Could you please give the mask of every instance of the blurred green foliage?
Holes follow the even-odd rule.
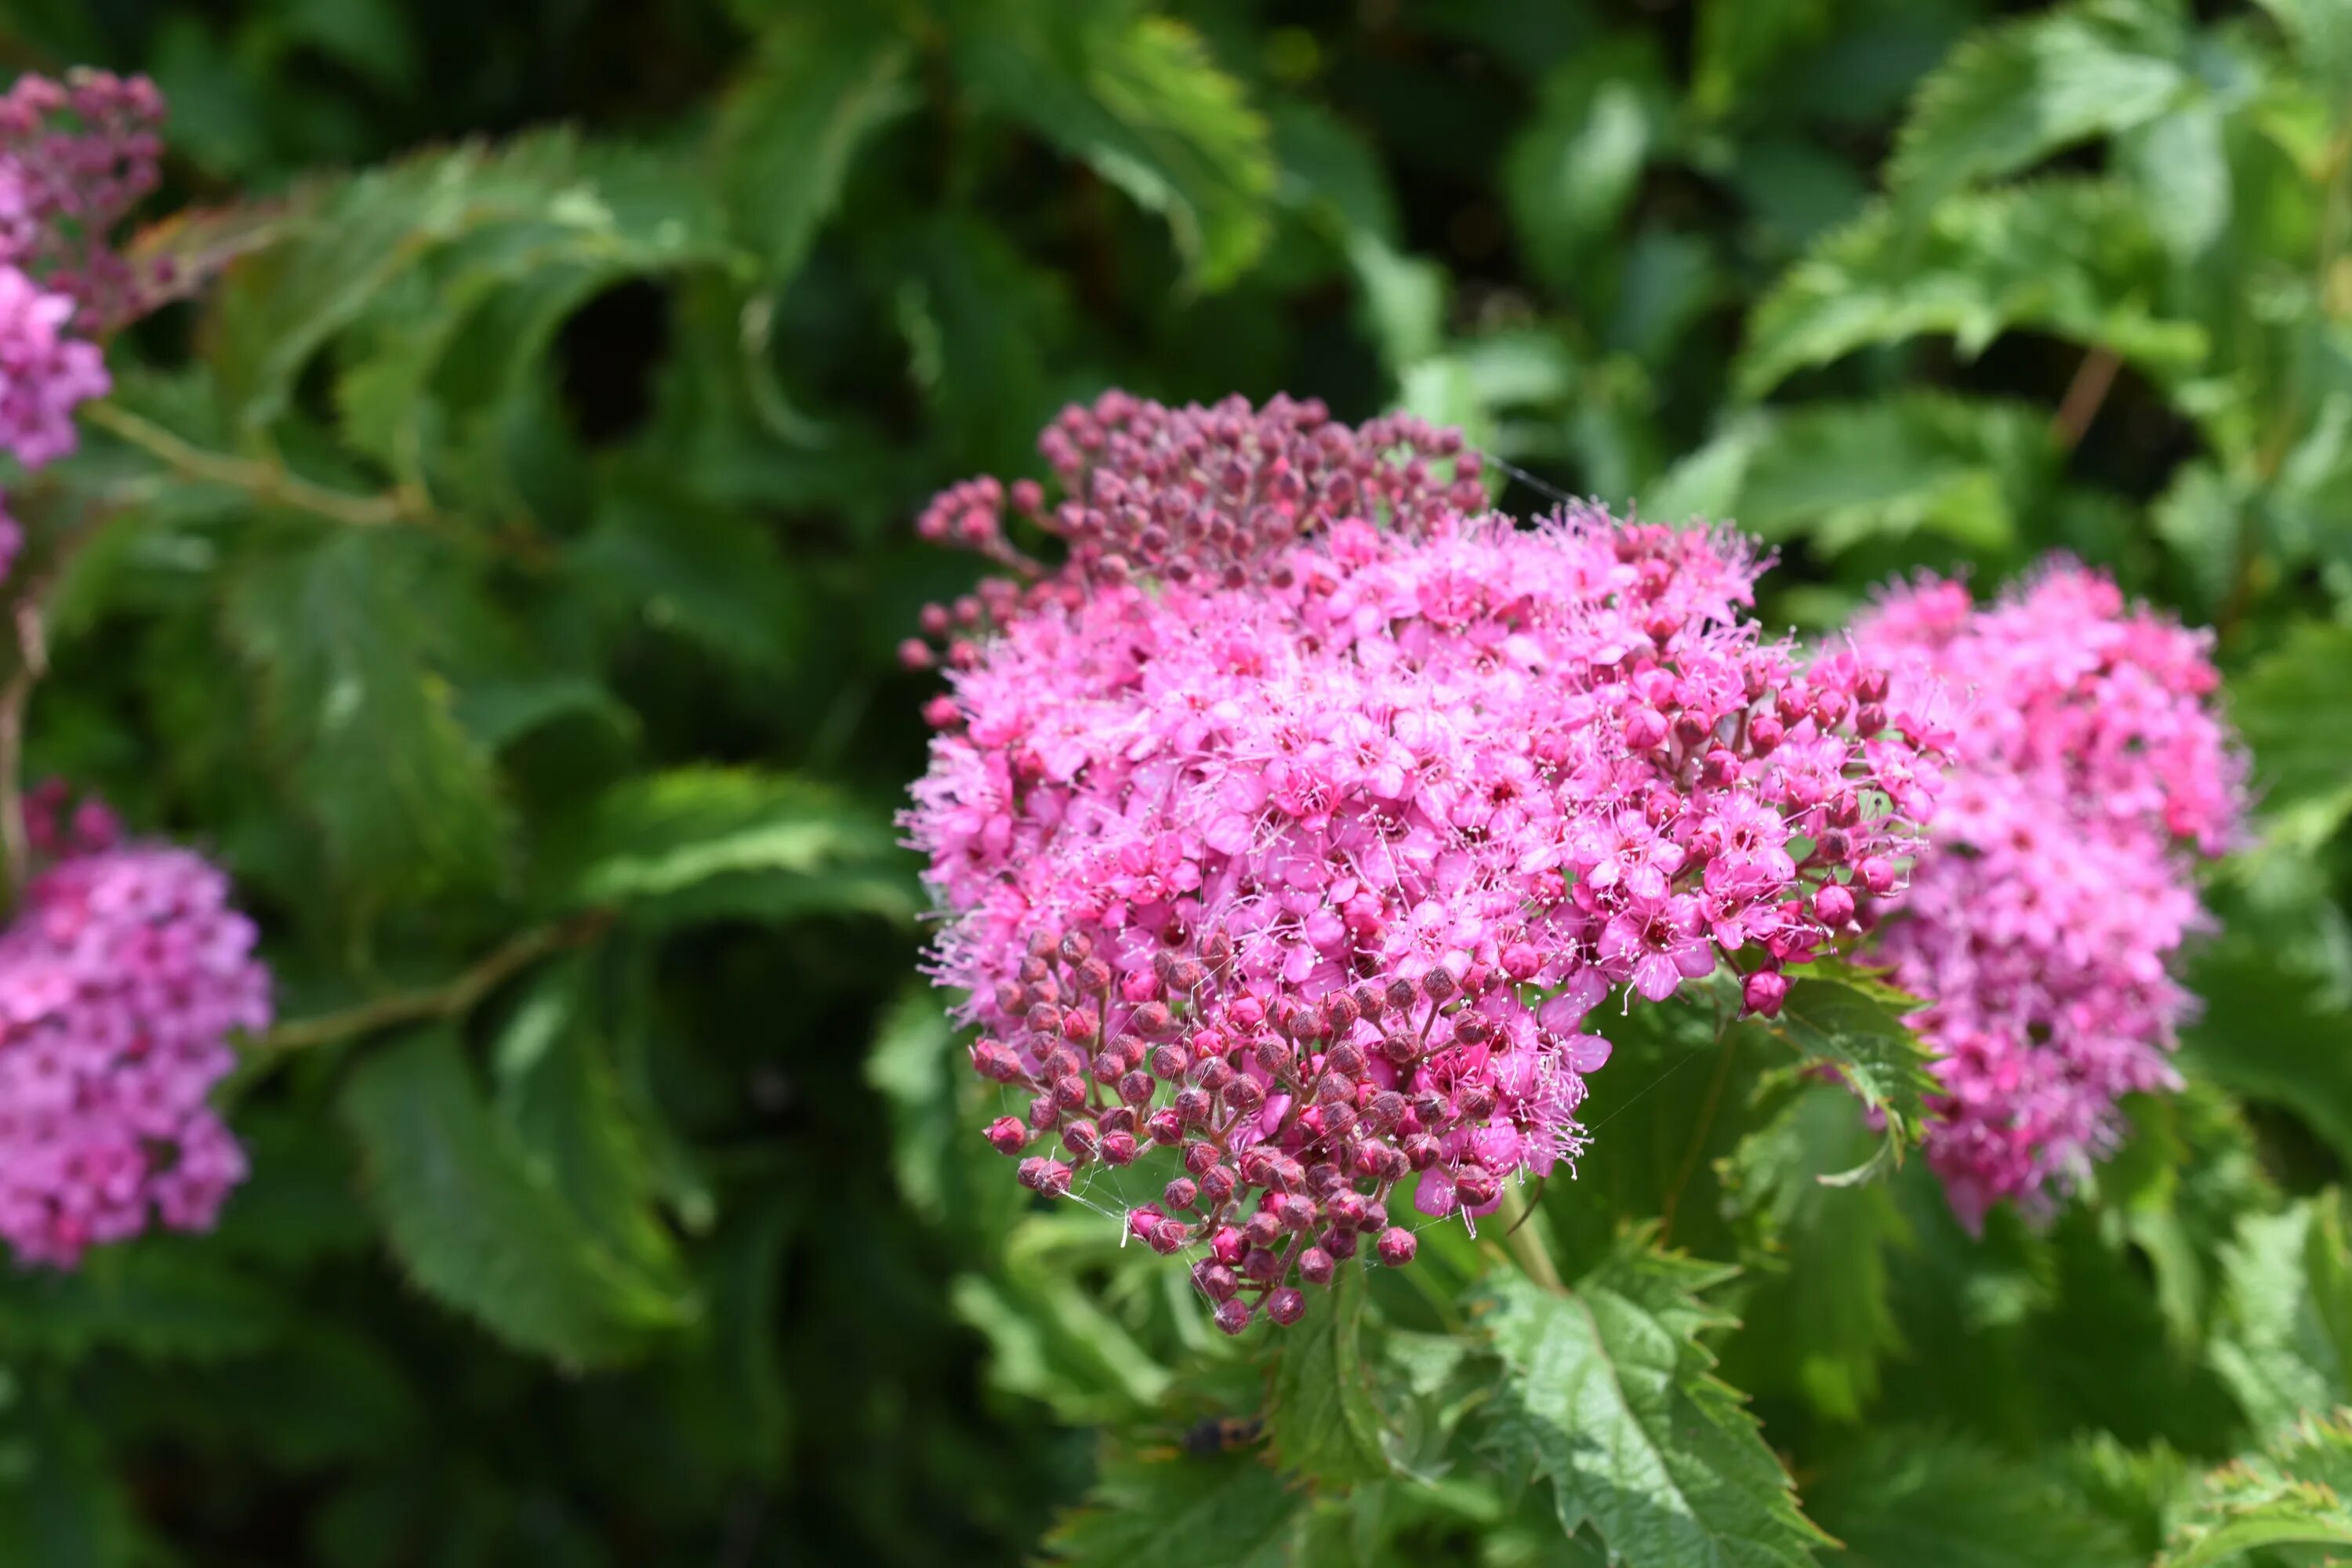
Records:
[[[69,1276],[0,1279],[0,1562],[63,1565],[986,1563],[1256,1564],[1883,1563],[2298,1563],[2352,1538],[2342,1404],[2352,1399],[2352,1261],[2336,1190],[2352,1139],[2352,7],[2097,0],[2027,11],[1963,0],[1454,1],[1143,5],[1139,0],[14,0],[0,26],[0,67],[146,69],[172,99],[171,223],[148,243],[226,271],[117,350],[118,391],[43,500],[110,519],[60,583],[32,757],[225,858],[265,927],[288,1020],[229,1086],[257,1170],[215,1237],[145,1239]],[[1032,1208],[977,1139],[970,1076],[915,968],[920,897],[889,821],[924,745],[895,642],[971,568],[913,544],[906,520],[950,479],[1034,470],[1031,436],[1061,402],[1116,384],[1166,399],[1316,394],[1352,419],[1402,402],[1525,468],[1498,500],[1524,512],[1565,489],[1665,518],[1734,517],[1780,549],[1767,617],[1823,630],[1890,575],[1929,566],[1995,581],[2060,548],[2217,629],[2263,796],[2259,836],[2220,871],[2182,1095],[2136,1104],[2131,1143],[2052,1222],[1961,1230],[1920,1168],[1824,1186],[1874,1155],[1847,1097],[1791,1075],[1788,1051],[1704,1018],[1629,1020],[1591,1105],[1595,1149],[1511,1239],[1431,1234],[1416,1268],[1333,1297],[1274,1354],[1216,1341],[1182,1277],[1086,1208]],[[1895,1097],[1906,1064],[1853,1018],[1793,1042]]]

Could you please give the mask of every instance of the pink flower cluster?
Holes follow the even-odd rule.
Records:
[[[46,289],[74,300],[86,331],[102,332],[138,313],[142,282],[111,242],[122,216],[158,183],[163,100],[150,80],[77,68],[62,83],[32,74],[22,77],[0,99],[0,264],[39,279]]]
[[[1575,1113],[1609,1046],[1580,1025],[1613,985],[1658,1001],[1736,953],[1750,1007],[1777,1010],[1785,974],[1890,894],[1942,767],[1877,670],[1847,655],[1806,664],[1739,618],[1759,566],[1734,535],[1625,524],[1580,508],[1528,531],[1487,513],[1457,437],[1397,417],[1350,429],[1310,402],[1169,410],[1118,395],[1065,415],[1041,443],[1073,499],[1048,510],[1036,490],[1014,487],[1014,510],[1070,544],[1056,570],[1028,563],[1004,536],[994,481],[960,485],[926,514],[924,531],[979,547],[1021,574],[929,623],[952,637],[931,762],[907,821],[945,915],[932,973],[967,994],[977,1069],[1027,1099],[986,1131],[1034,1189],[1067,1194],[1153,1142],[1177,1149],[1183,1173],[1128,1217],[1136,1237],[1167,1253],[1203,1246],[1194,1276],[1231,1332],[1264,1313],[1285,1323],[1364,1237],[1391,1264],[1415,1250],[1388,1205],[1409,1175],[1424,1215],[1491,1211],[1508,1178],[1573,1159],[1584,1141]]]
[[[71,414],[82,401],[105,395],[110,385],[99,349],[68,333],[69,325],[91,334],[129,315],[136,290],[131,269],[110,247],[110,232],[124,212],[155,184],[162,99],[144,79],[121,79],[102,72],[77,71],[63,84],[37,76],[23,76],[0,100],[0,447],[31,470],[71,451],[77,442]],[[22,544],[22,530],[0,498],[0,576],[5,575]]]
[[[1954,765],[1936,819],[1932,845],[1877,939],[1905,988],[1933,1001],[1913,1022],[1941,1052],[1942,1121],[1930,1125],[1927,1150],[1958,1212],[1971,1223],[2004,1197],[2038,1205],[2078,1179],[2116,1138],[2118,1096],[2172,1085],[2167,1054],[2191,999],[2168,974],[2167,962],[2204,917],[2190,878],[2194,856],[2220,854],[2238,833],[2244,806],[2243,768],[2214,711],[2210,638],[2131,605],[2105,576],[2062,561],[1982,610],[1958,584],[1928,579],[1894,593],[1855,628],[1855,646],[1894,669],[1897,692],[1944,685],[1957,717]]]
[[[254,927],[228,905],[226,878],[195,853],[169,846],[121,841],[110,814],[89,804],[62,821],[62,790],[45,790],[27,814],[36,852],[48,863],[27,885],[17,914],[0,939],[0,1234],[22,1263],[73,1267],[87,1247],[136,1236],[154,1216],[175,1229],[206,1229],[247,1167],[240,1147],[205,1100],[231,1063],[230,1033],[264,1029],[271,1018],[268,973],[253,956]]]

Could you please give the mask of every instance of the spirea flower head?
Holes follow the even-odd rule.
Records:
[[[91,804],[65,817],[62,791],[49,788],[34,802],[27,823],[42,868],[26,886],[19,910],[0,940],[0,1234],[21,1263],[72,1268],[89,1247],[131,1237],[155,1220],[176,1229],[206,1229],[247,1167],[240,1147],[205,1100],[231,1063],[230,1033],[266,1027],[271,1016],[268,974],[253,956],[254,927],[229,906],[226,877],[194,852],[166,845],[121,841],[110,813]]]
[[[113,234],[124,215],[157,184],[163,99],[150,80],[77,68],[61,82],[36,75],[22,76],[0,99],[0,265],[13,266],[78,303],[84,331],[100,332],[138,313],[138,298],[145,283],[113,247]]]
[[[1194,1273],[1227,1330],[1292,1316],[1291,1278],[1320,1284],[1366,1241],[1384,1262],[1409,1258],[1414,1241],[1390,1212],[1406,1178],[1423,1214],[1490,1211],[1508,1179],[1573,1159],[1584,1141],[1576,1111],[1609,1046],[1580,1025],[1612,985],[1655,1002],[1735,952],[1759,975],[1801,961],[1885,893],[1939,769],[1887,703],[1886,677],[1850,656],[1805,666],[1741,619],[1759,565],[1735,535],[1623,524],[1580,508],[1528,531],[1463,505],[1472,494],[1428,467],[1459,445],[1407,421],[1338,426],[1310,404],[1170,411],[1112,395],[1090,415],[1065,415],[1042,445],[1068,479],[1133,511],[1115,565],[1094,523],[1024,493],[1014,505],[1076,539],[1067,563],[993,595],[971,620],[994,629],[951,644],[940,735],[908,821],[945,916],[932,967],[982,1027],[973,1063],[1017,1098],[986,1135],[1041,1192],[1073,1193],[1153,1142],[1177,1148],[1185,1174],[1128,1218],[1137,1237],[1163,1252],[1202,1247]],[[1019,562],[1002,536],[953,519],[988,510],[992,489],[967,483],[932,511],[939,531]],[[1291,493],[1306,454],[1350,483],[1341,502],[1319,479]]]
[[[2168,960],[2204,918],[2191,879],[2193,858],[2226,849],[2239,834],[2244,804],[2243,767],[2214,711],[2210,638],[2129,604],[2107,577],[2063,561],[1980,610],[1959,584],[1927,579],[1893,593],[1856,629],[1856,646],[1894,668],[1898,692],[1942,683],[1958,717],[1954,763],[1927,852],[1878,941],[1899,982],[1931,1005],[1913,1020],[1941,1052],[1942,1121],[1930,1126],[1927,1151],[1958,1211],[1972,1223],[2001,1198],[2042,1204],[2079,1178],[2116,1137],[2120,1095],[2172,1084],[2167,1056],[2191,1000],[2168,973]]]

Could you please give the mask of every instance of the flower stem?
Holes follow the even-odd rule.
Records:
[[[445,984],[389,994],[340,1010],[279,1025],[253,1043],[257,1050],[275,1055],[337,1043],[404,1024],[462,1017],[507,979],[546,955],[592,942],[611,925],[610,911],[592,910],[560,922],[522,931]]]

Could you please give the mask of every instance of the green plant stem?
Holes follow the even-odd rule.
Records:
[[[279,463],[241,458],[198,447],[160,426],[110,402],[85,404],[79,414],[88,423],[144,450],[187,477],[237,488],[260,500],[355,527],[383,527],[405,521],[431,521],[430,510],[397,493],[364,495],[320,486],[298,476]]]
[[[530,928],[513,936],[464,971],[439,985],[394,993],[335,1011],[279,1025],[254,1043],[258,1050],[275,1055],[333,1044],[404,1024],[461,1017],[506,980],[545,955],[594,941],[611,925],[610,912],[593,910],[554,924]]]
[[[31,847],[23,808],[22,766],[25,721],[32,690],[46,669],[46,646],[37,589],[10,606],[16,657],[4,686],[0,684],[0,909],[14,910],[28,872]]]

